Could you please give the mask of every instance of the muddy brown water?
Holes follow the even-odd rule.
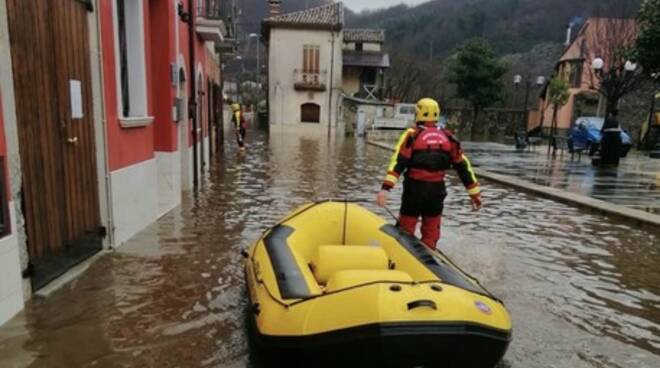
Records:
[[[245,330],[245,302],[241,251],[291,209],[305,202],[328,197],[370,200],[378,188],[387,162],[387,152],[354,139],[339,139],[328,144],[325,136],[266,134],[250,131],[248,152],[240,155],[229,142],[222,157],[211,168],[198,195],[187,195],[182,204],[116,251],[102,255],[86,273],[46,299],[34,298],[18,316],[0,328],[0,367],[254,367]],[[452,177],[441,248],[506,302],[514,321],[514,341],[499,368],[560,367],[660,367],[660,233],[627,225],[601,216],[485,182],[485,207],[481,213],[470,212],[465,194]],[[391,195],[391,207],[396,209],[400,188]]]

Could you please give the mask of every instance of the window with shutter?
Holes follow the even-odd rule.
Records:
[[[301,121],[304,123],[320,123],[320,105],[313,103],[306,103],[301,106]]]

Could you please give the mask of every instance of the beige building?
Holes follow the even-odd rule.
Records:
[[[381,51],[385,31],[364,29],[358,30],[344,29],[344,10],[342,2],[326,5],[296,12],[271,16],[262,22],[262,32],[268,46],[268,73],[269,122],[271,131],[292,127],[298,129],[328,132],[344,132],[344,121],[342,112],[344,96],[353,96],[376,100],[381,97],[384,83],[384,72],[389,66],[389,56]]]
[[[314,130],[322,129],[330,131],[342,128],[337,109],[341,104],[343,4],[337,3],[306,10],[270,17],[263,22],[262,31],[269,47],[268,66],[269,122],[273,131],[278,126],[293,126],[304,129],[308,127]]]

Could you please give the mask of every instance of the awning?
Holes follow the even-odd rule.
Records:
[[[343,50],[343,65],[346,66],[367,67],[384,68],[390,68],[390,62],[389,55],[381,52],[365,51]]]

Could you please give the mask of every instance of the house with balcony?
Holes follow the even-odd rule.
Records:
[[[333,3],[328,5],[285,14],[273,15],[263,21],[262,32],[268,47],[268,78],[269,120],[271,131],[279,127],[292,126],[327,131],[339,129],[338,108],[341,104],[342,70],[342,32],[344,19],[342,3]]]
[[[276,11],[262,23],[263,38],[268,45],[269,61],[268,93],[269,103],[269,119],[271,130],[281,127],[292,126],[304,129],[327,131],[342,131],[344,127],[344,98],[356,98],[362,101],[377,101],[381,99],[385,78],[385,72],[390,65],[389,56],[381,50],[386,35],[383,30],[361,29],[344,29],[344,10],[342,2],[326,5],[281,15]]]
[[[385,40],[385,31],[381,29],[343,29],[343,90],[349,96],[374,101],[382,100],[385,83],[385,72],[390,66],[389,55],[382,50],[382,46]]]
[[[569,29],[566,46],[555,67],[555,74],[569,83],[569,98],[566,104],[557,108],[556,117],[556,128],[559,133],[567,131],[575,120],[581,116],[603,116],[605,112],[605,102],[597,90],[600,82],[595,72],[591,67],[592,61],[596,58],[602,58],[606,69],[616,56],[618,44],[632,44],[636,36],[637,28],[635,19],[613,18],[600,18],[592,17],[586,21],[572,42]],[[549,130],[553,125],[554,107],[550,100],[549,89],[546,85],[541,94],[538,106],[539,115],[536,120],[530,117],[528,124],[528,130]]]

